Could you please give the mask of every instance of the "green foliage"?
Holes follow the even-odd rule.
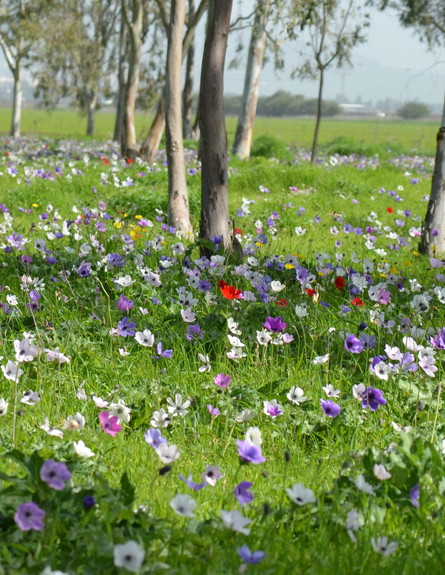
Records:
[[[276,137],[268,135],[264,135],[255,139],[253,143],[251,154],[254,157],[275,158],[282,161],[290,161],[292,158],[292,154],[283,141]]]
[[[397,112],[397,114],[404,119],[408,120],[412,120],[419,119],[427,117],[431,114],[430,110],[428,106],[419,102],[414,101],[405,103]]]

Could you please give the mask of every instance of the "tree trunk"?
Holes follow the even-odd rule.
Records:
[[[148,133],[141,147],[140,155],[142,159],[150,163],[155,162],[157,157],[164,130],[165,123],[164,94],[162,94],[158,103],[155,115]]]
[[[21,122],[22,100],[21,66],[21,62],[19,58],[17,58],[15,67],[13,75],[14,75],[13,96],[13,105],[12,116],[11,131],[10,133],[13,138],[17,138],[20,136]]]
[[[195,53],[194,36],[187,51],[187,55],[185,73],[185,80],[182,97],[183,113],[183,137],[187,139],[191,137],[191,131],[193,91],[194,77],[194,65]],[[189,0],[188,21],[190,25],[194,17],[195,11],[194,0]]]
[[[135,123],[135,112],[139,81],[142,44],[141,35],[143,20],[143,9],[142,0],[133,0],[133,9],[132,20],[129,27],[130,50],[124,114],[124,138],[122,144],[122,153],[124,157],[133,158],[138,155],[137,146],[137,141]]]
[[[97,93],[92,93],[89,98],[87,104],[87,127],[86,136],[93,136],[95,128],[95,115],[97,103]]]
[[[249,158],[252,144],[252,138],[254,121],[256,114],[260,79],[263,63],[266,40],[266,28],[270,4],[269,0],[258,0],[256,9],[256,13],[251,36],[246,70],[242,105],[235,136],[233,147],[233,153],[242,158]]]
[[[322,99],[324,83],[324,68],[320,68],[319,87],[318,91],[317,108],[316,121],[313,140],[311,154],[311,163],[315,163],[317,155],[319,135],[320,126],[321,122],[322,110]]]
[[[419,252],[432,256],[438,254],[443,258],[445,254],[445,100],[444,105],[441,126],[437,134],[436,155],[429,202],[426,215],[423,226],[422,235],[419,245]]]
[[[118,90],[116,108],[116,113],[113,138],[113,141],[117,142],[121,142],[123,138],[124,118],[124,111],[126,96],[125,64],[127,51],[127,44],[128,40],[127,33],[127,27],[122,13],[121,18],[119,40],[119,50],[118,73]]]
[[[166,146],[168,162],[169,189],[168,222],[180,232],[193,233],[189,217],[189,208],[185,169],[182,127],[181,81],[182,47],[182,37],[184,28],[185,16],[184,0],[171,0],[169,32],[167,56],[166,79]]]
[[[201,70],[200,99],[199,105],[200,117],[202,177],[201,182],[201,208],[200,237],[210,239],[217,236],[224,251],[229,252],[233,250],[233,241],[229,224],[228,205],[227,135],[224,115],[223,94],[224,65],[228,38],[232,5],[232,0],[210,0],[209,5],[208,23]],[[203,248],[203,253],[210,255],[211,251]]]

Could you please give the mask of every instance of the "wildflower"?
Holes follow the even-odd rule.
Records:
[[[392,372],[394,368],[391,364],[387,364],[383,361],[382,356],[377,356],[371,360],[370,369],[379,379],[387,381],[390,373]]]
[[[249,427],[246,432],[245,435],[245,440],[250,442],[257,446],[261,446],[262,444],[262,438],[260,429],[257,427]]]
[[[359,474],[358,478],[354,482],[354,483],[359,490],[369,495],[375,495],[374,487],[365,480],[363,474]]]
[[[272,338],[270,334],[267,330],[264,329],[260,331],[257,330],[257,334],[256,339],[257,337],[257,342],[261,345],[267,345],[271,342]]]
[[[201,477],[210,485],[214,487],[215,486],[217,481],[223,477],[223,476],[220,470],[219,466],[217,466],[207,465],[206,470],[202,473]]]
[[[348,512],[346,522],[346,526],[348,534],[352,541],[355,543],[357,542],[354,532],[359,530],[363,526],[364,522],[363,518],[354,508]]]
[[[114,560],[114,565],[117,567],[121,567],[128,571],[136,573],[139,571],[144,560],[145,554],[143,549],[135,540],[130,540],[123,544],[118,544],[114,546],[113,554]]]
[[[224,298],[231,300],[238,299],[242,299],[243,295],[242,291],[237,289],[233,286],[229,286],[224,280],[220,280],[219,284],[218,285],[222,294]]]
[[[337,398],[338,398],[341,392],[340,390],[336,390],[332,384],[328,384],[322,388],[328,397]]]
[[[178,476],[180,480],[184,482],[187,486],[195,491],[199,491],[205,487],[206,485],[206,481],[204,481],[198,484],[192,480],[192,476],[190,473],[187,479],[181,474],[178,475]]]
[[[252,521],[244,516],[237,510],[229,511],[221,510],[221,517],[223,522],[226,527],[236,532],[248,535],[250,534],[250,530],[245,527]]]
[[[166,358],[171,358],[173,355],[173,350],[163,350],[162,342],[159,342],[157,345],[156,350],[159,355],[159,357]]]
[[[410,500],[411,502],[414,507],[419,508],[420,504],[419,500],[420,498],[420,486],[421,485],[417,484],[412,488],[411,489],[409,494]]]
[[[254,444],[247,440],[237,440],[238,450],[238,454],[240,458],[244,461],[249,463],[258,464],[267,460],[262,454],[260,446]]]
[[[67,419],[63,421],[62,426],[64,429],[73,430],[79,430],[84,428],[85,424],[85,419],[83,415],[78,412],[73,416],[68,416]]]
[[[357,307],[363,307],[364,305],[364,304],[363,300],[358,297],[356,297],[351,300],[351,304]]]
[[[129,320],[129,319],[126,315],[122,320],[118,322],[117,327],[118,333],[121,337],[134,336],[135,334],[136,323]]]
[[[302,388],[293,386],[286,395],[289,401],[297,405],[307,400],[308,399],[304,396],[304,392]]]
[[[388,539],[385,535],[384,537],[379,537],[377,538],[371,537],[371,544],[374,551],[382,555],[387,556],[391,555],[397,550],[399,543],[394,541],[388,543]]]
[[[166,464],[171,464],[179,458],[180,454],[177,445],[169,445],[166,443],[161,443],[156,450],[156,454],[157,453],[161,461]]]
[[[264,327],[271,332],[276,333],[284,331],[286,327],[286,323],[282,321],[281,315],[275,318],[268,316],[263,326]]]
[[[253,484],[247,481],[242,481],[235,487],[234,494],[241,506],[243,506],[253,501],[254,496],[249,490]]]
[[[154,345],[155,341],[154,336],[150,330],[146,329],[145,330],[136,332],[134,337],[139,344],[145,347],[151,347]]]
[[[267,415],[271,416],[273,419],[278,416],[283,414],[283,411],[281,407],[278,403],[276,399],[274,399],[270,401],[263,401],[264,409],[263,407],[263,412]]]
[[[25,372],[21,369],[13,362],[9,360],[8,361],[6,365],[7,366],[1,365],[1,369],[6,379],[13,381],[18,381],[21,376]]]
[[[380,405],[385,405],[387,401],[383,398],[383,394],[381,390],[371,387],[366,387],[362,399],[362,408],[366,408],[369,407],[372,411],[376,411]]]
[[[46,432],[48,435],[56,437],[63,438],[63,432],[52,427],[49,423],[49,419],[45,417],[45,421],[44,424],[40,425],[39,428]]]
[[[290,488],[286,489],[286,492],[291,500],[296,504],[301,506],[310,503],[315,503],[316,499],[313,491],[309,488],[305,487],[301,484],[296,483]]]
[[[227,374],[219,373],[213,379],[216,385],[221,388],[228,388],[231,382],[231,376]]]
[[[334,280],[334,282],[333,282],[336,289],[340,291],[344,288],[346,284],[344,278],[340,276],[337,276]]]
[[[99,418],[102,429],[107,433],[113,437],[122,430],[122,427],[119,425],[117,416],[113,416],[107,411],[99,413]]]
[[[256,551],[252,551],[246,544],[242,546],[237,548],[237,552],[239,556],[244,563],[253,564],[257,564],[263,560],[266,556],[265,552],[260,550]]]
[[[391,473],[388,472],[383,464],[374,464],[373,469],[374,476],[378,479],[382,481],[386,480],[390,478],[391,478]]]
[[[167,399],[168,407],[168,412],[174,417],[178,416],[184,417],[187,413],[187,409],[190,405],[191,401],[187,399],[183,402],[182,395],[177,393],[174,400],[170,398]]]
[[[187,329],[187,333],[185,337],[188,341],[201,340],[202,340],[204,336],[204,332],[202,329],[199,324],[190,324]]]
[[[215,416],[219,416],[220,414],[219,408],[215,407],[214,407],[210,404],[208,404],[207,407],[208,410],[211,415]]]
[[[178,494],[170,501],[170,505],[175,512],[176,513],[185,517],[194,517],[194,511],[196,507],[196,502],[193,498],[186,494]]]
[[[38,353],[38,348],[34,345],[26,338],[21,341],[17,340],[14,341],[14,346],[16,357],[17,362],[31,362],[35,358]]]
[[[58,347],[56,347],[55,350],[44,349],[45,354],[46,352],[46,357],[48,361],[56,361],[60,364],[66,363],[70,363],[71,359],[70,357],[64,355],[64,354],[60,352]]]
[[[326,363],[329,359],[329,354],[330,356],[329,352],[328,354],[322,356],[318,356],[312,360],[312,364],[317,365],[322,365]]]
[[[7,413],[8,408],[9,404],[4,398],[0,398],[0,416],[5,416]]]
[[[146,442],[150,445],[156,450],[162,443],[167,443],[167,440],[164,438],[159,430],[155,428],[149,428],[146,432],[144,436]]]
[[[163,427],[167,427],[171,421],[169,416],[167,412],[162,408],[158,411],[154,412],[152,420],[150,421],[150,425],[155,428]]]
[[[93,395],[92,398],[93,402],[95,403],[96,407],[101,408],[107,408],[109,404],[108,402],[100,397]]]
[[[320,399],[320,403],[323,411],[326,416],[334,418],[338,416],[341,410],[340,406],[334,402],[330,400],[326,400]]]
[[[96,454],[89,448],[88,448],[82,440],[77,441],[79,442],[73,442],[74,447],[76,454],[80,457],[86,458],[90,458],[94,456]]]
[[[345,349],[355,354],[359,354],[364,348],[362,341],[354,335],[350,334],[346,337],[344,344],[345,348]]]
[[[48,460],[44,462],[40,470],[40,476],[42,480],[46,483],[52,488],[58,491],[63,490],[65,486],[65,482],[71,478],[71,473],[65,463],[61,462],[57,462],[52,459],[48,459]]]
[[[190,323],[196,320],[196,313],[194,312],[190,309],[185,309],[187,310],[181,310],[181,316],[184,322]]]
[[[23,531],[27,531],[31,530],[42,531],[44,528],[43,520],[47,513],[34,502],[27,502],[19,505],[15,514],[14,519],[19,528]]]

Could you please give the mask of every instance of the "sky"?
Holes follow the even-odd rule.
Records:
[[[359,98],[365,103],[371,100],[375,108],[378,102],[390,98],[396,101],[398,106],[408,101],[414,100],[436,106],[439,112],[443,107],[445,87],[445,41],[443,48],[431,53],[412,31],[401,27],[396,16],[388,11],[383,12],[373,9],[367,9],[371,16],[367,42],[354,49],[352,59],[353,67],[347,67],[341,70],[334,67],[328,71],[325,84],[324,99],[334,99],[339,95],[345,96],[342,100],[354,103]],[[285,90],[294,94],[301,94],[308,98],[317,97],[317,82],[290,78],[292,69],[298,62],[299,47],[296,41],[289,41],[283,45],[286,65],[284,70],[276,73],[271,64],[266,64],[263,71],[260,87],[260,95],[268,96],[279,90]],[[225,92],[233,94],[242,94],[244,81],[244,72],[242,68],[230,69],[227,65],[225,75]],[[226,62],[230,62],[233,58],[238,40],[235,34],[230,34]],[[239,0],[234,2],[233,17],[237,16],[239,12],[237,5],[241,4],[244,13],[254,4],[254,0]],[[0,76],[10,77],[3,55],[0,49]],[[204,22],[197,33],[198,54],[204,43]],[[195,91],[199,89],[200,64],[197,56]],[[244,53],[248,49],[249,31],[246,31]]]
[[[371,99],[375,105],[377,101],[391,98],[401,103],[408,101],[415,100],[429,104],[443,105],[445,89],[445,41],[443,48],[432,52],[415,36],[413,30],[401,28],[396,16],[391,13],[368,9],[371,16],[367,42],[354,49],[352,60],[353,66],[339,70],[334,67],[327,74],[325,86],[325,97],[332,100],[339,94],[344,94],[352,103],[360,96],[364,103]],[[276,74],[271,64],[265,65],[259,90],[262,95],[269,95],[280,89],[310,97],[315,97],[317,93],[317,82],[289,78],[292,67],[298,63],[298,44],[294,41],[284,45],[286,57],[286,69]],[[226,69],[225,88],[228,93],[242,93],[244,78],[243,70]],[[227,61],[231,60],[237,40],[229,37]]]

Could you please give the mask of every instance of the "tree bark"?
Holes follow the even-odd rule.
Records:
[[[17,58],[15,67],[13,75],[14,76],[13,93],[13,105],[12,116],[11,131],[10,133],[13,138],[18,138],[20,135],[21,123],[22,99],[22,88],[21,75],[22,69],[21,62],[20,58]]]
[[[141,158],[150,163],[155,162],[156,160],[165,126],[165,119],[164,96],[162,95],[157,105],[156,112],[149,131],[145,139],[142,144],[140,154]]]
[[[256,114],[260,80],[263,63],[266,41],[266,28],[270,5],[269,0],[258,0],[256,10],[249,48],[247,65],[246,69],[242,105],[240,115],[238,121],[233,148],[233,153],[242,158],[249,158],[252,144],[253,127]]]
[[[138,155],[135,122],[135,112],[139,81],[142,44],[141,35],[143,20],[143,9],[142,0],[133,0],[132,20],[131,21],[126,17],[129,33],[130,50],[124,114],[124,136],[122,144],[122,153],[124,157],[133,158]],[[122,0],[122,5],[126,15],[125,0]]]
[[[192,118],[193,84],[194,84],[194,64],[195,54],[194,35],[188,49],[187,54],[185,72],[185,79],[182,97],[183,115],[183,135],[187,140],[191,135],[192,124],[191,126]],[[188,19],[189,25],[193,20],[195,12],[194,0],[189,0]]]
[[[441,126],[437,134],[437,140],[435,162],[431,188],[431,192],[426,215],[423,226],[421,239],[419,245],[419,252],[431,256],[440,255],[442,258],[445,254],[445,100],[444,105]]]
[[[126,96],[125,63],[127,51],[127,44],[128,40],[127,33],[127,28],[123,14],[121,14],[120,30],[119,37],[119,49],[118,72],[118,90],[116,108],[115,124],[114,127],[113,141],[117,142],[121,142],[123,138],[124,118],[124,112]]]
[[[201,182],[201,208],[200,237],[204,239],[219,238],[219,243],[226,252],[232,251],[233,247],[232,235],[229,224],[228,205],[227,135],[225,121],[223,99],[223,92],[224,68],[232,5],[232,0],[210,0],[207,30],[201,70],[200,95],[199,109],[200,117],[202,177]],[[210,255],[211,251],[204,248],[203,253]]]
[[[166,146],[168,162],[169,189],[168,222],[180,232],[189,233],[193,232],[189,217],[189,208],[185,168],[182,128],[181,77],[182,51],[182,38],[185,20],[185,11],[184,0],[171,0],[169,32],[167,56],[165,100],[166,100]]]
[[[88,100],[87,105],[87,127],[86,136],[93,136],[95,129],[95,115],[97,104],[97,93],[93,93]]]
[[[324,83],[324,69],[323,67],[319,69],[319,84],[317,104],[317,108],[316,121],[311,152],[311,163],[315,163],[317,155],[318,147],[319,134],[322,114],[322,99]]]

